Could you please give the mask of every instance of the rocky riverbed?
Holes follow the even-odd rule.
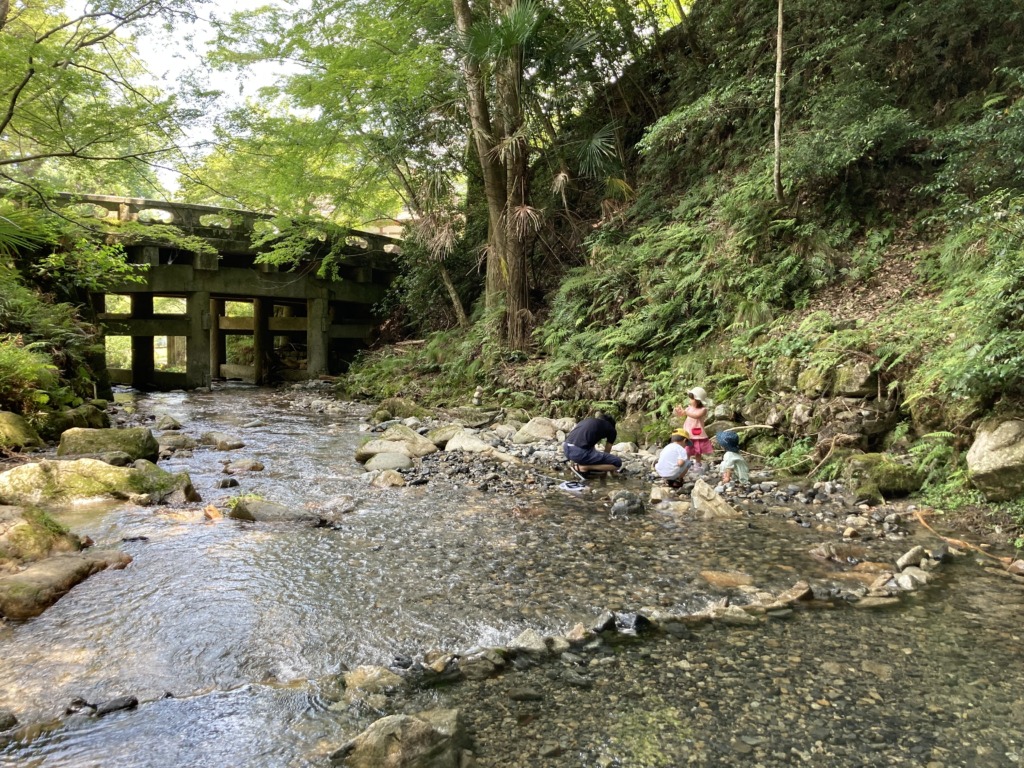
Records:
[[[134,560],[122,571],[100,573],[74,589],[36,620],[0,626],[0,677],[9,681],[0,703],[20,718],[0,753],[0,765],[115,763],[121,765],[327,765],[346,743],[384,716],[457,709],[474,764],[483,766],[870,765],[1017,765],[1020,640],[1014,621],[1024,603],[1024,587],[992,553],[944,547],[904,506],[864,506],[838,485],[807,486],[759,474],[752,486],[720,489],[738,515],[709,521],[689,509],[687,492],[652,491],[646,455],[628,454],[625,477],[589,481],[582,492],[559,488],[570,477],[558,461],[556,440],[521,445],[478,424],[480,439],[514,460],[438,450],[399,471],[404,487],[376,488],[354,457],[360,442],[390,428],[366,421],[367,411],[311,391],[242,391],[132,399],[114,415],[126,425],[152,425],[171,415],[181,427],[156,432],[194,438],[197,445],[166,450],[159,465],[191,476],[202,503],[70,512],[66,521],[102,546],[118,543]],[[231,500],[245,494],[314,512],[322,526],[209,519],[205,507],[231,512]],[[365,694],[344,673],[367,667],[390,671],[398,680]],[[135,697],[139,706],[98,717],[87,708],[65,716],[74,698],[101,704]],[[238,438],[236,447],[200,446],[201,435],[217,430]],[[641,499],[644,511],[612,512],[623,491]],[[928,578],[903,589],[897,578],[920,565]],[[917,565],[896,563],[920,544]],[[223,471],[241,460],[256,462],[237,472]]]

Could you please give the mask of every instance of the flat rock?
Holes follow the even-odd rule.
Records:
[[[58,555],[36,563],[18,573],[0,577],[0,615],[8,619],[23,620],[37,616],[67,593],[76,585],[93,574],[108,568],[121,569],[128,565],[133,559],[125,553],[115,550],[89,550],[79,553]]]

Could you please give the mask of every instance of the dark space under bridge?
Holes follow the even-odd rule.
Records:
[[[214,378],[233,378],[264,385],[275,381],[311,379],[342,372],[357,350],[365,346],[377,323],[372,310],[395,275],[394,254],[398,252],[397,239],[355,230],[349,232],[338,268],[338,280],[318,279],[316,257],[294,271],[279,271],[272,265],[259,264],[250,236],[262,226],[270,226],[266,216],[244,211],[143,199],[90,195],[66,195],[62,201],[103,219],[171,224],[189,235],[201,237],[216,249],[216,254],[194,253],[154,240],[126,248],[129,262],[148,265],[143,282],[127,283],[91,298],[107,344],[110,381],[148,389],[198,388],[208,386]],[[120,361],[112,350],[121,349]]]

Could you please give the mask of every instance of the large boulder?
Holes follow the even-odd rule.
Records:
[[[364,462],[378,453],[388,453],[393,452],[406,453],[412,458],[419,458],[438,451],[437,444],[404,425],[397,424],[391,426],[377,438],[366,443],[355,450],[357,461]]]
[[[0,410],[0,449],[21,450],[41,447],[44,443],[37,431],[20,415]]]
[[[143,497],[150,502],[176,504],[202,500],[195,491],[187,473],[171,474],[146,461],[139,460],[130,468],[116,467],[95,459],[84,458],[71,461],[46,461],[21,465],[0,474],[0,503],[19,505],[51,504],[89,498],[104,497],[119,499],[139,499]]]
[[[517,432],[513,438],[514,444],[526,444],[537,442],[557,439],[558,428],[552,419],[544,417],[535,417],[527,423]]]
[[[86,550],[80,553],[60,555],[48,558],[14,574],[0,577],[0,615],[6,619],[23,620],[37,616],[68,592],[74,586],[95,573],[108,568],[120,569],[131,563],[131,556],[119,551]]]
[[[412,417],[422,418],[428,416],[429,412],[426,409],[412,401],[401,397],[392,397],[381,401],[378,407],[378,410],[388,411],[392,418],[401,419]]]
[[[445,452],[452,452],[459,451],[469,453],[489,453],[494,451],[494,447],[489,443],[477,435],[466,430],[464,430],[449,439],[445,448]]]
[[[1024,495],[1024,420],[1014,418],[983,423],[977,430],[974,442],[967,453],[967,465],[971,482],[991,501],[1001,501],[1010,500]]]
[[[883,498],[906,496],[919,490],[923,482],[923,475],[914,467],[896,460],[888,454],[871,453],[867,454],[853,454],[847,459],[846,466],[847,478],[851,480],[855,479],[874,486]],[[868,503],[878,503],[873,500]]]
[[[469,745],[469,738],[457,709],[423,711],[416,715],[393,715],[377,720],[358,736],[331,754],[331,761],[352,768],[461,768],[468,757],[464,754]]]
[[[833,390],[836,395],[848,397],[864,397],[878,394],[879,384],[877,375],[866,361],[856,361],[858,362],[839,365],[835,371],[835,380],[833,386]]]
[[[57,441],[66,430],[74,428],[104,429],[110,427],[110,420],[108,414],[93,404],[84,404],[75,408],[61,411],[48,412],[39,425],[39,433],[46,441]]]
[[[445,452],[459,452],[479,454],[503,463],[515,463],[518,459],[494,446],[476,434],[467,430],[457,434],[449,440],[445,447]]]
[[[413,468],[413,461],[407,454],[398,452],[386,452],[374,454],[365,464],[365,469],[370,470],[398,470]]]
[[[443,449],[447,443],[451,438],[465,429],[461,424],[450,424],[430,430],[425,436],[432,441],[439,449]]]
[[[80,539],[42,510],[12,506],[0,507],[0,572],[15,569],[24,563],[36,561],[54,554],[78,551],[81,547]]]
[[[72,428],[62,433],[57,451],[57,456],[91,456],[113,452],[121,452],[130,455],[132,460],[143,459],[152,462],[157,462],[160,449],[159,444],[149,428],[141,427],[117,429]]]

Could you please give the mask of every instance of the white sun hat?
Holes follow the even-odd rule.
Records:
[[[706,391],[701,387],[694,387],[687,391],[687,395],[692,397],[705,405],[708,403],[708,399]]]

